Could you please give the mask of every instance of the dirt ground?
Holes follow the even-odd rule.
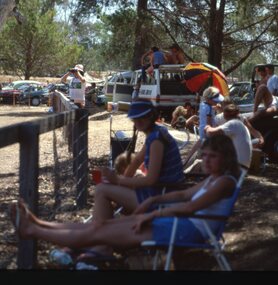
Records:
[[[267,162],[258,172],[250,172],[244,182],[236,207],[235,212],[228,225],[225,234],[226,245],[225,249],[227,257],[231,264],[233,270],[244,271],[249,270],[253,271],[278,270],[278,213],[277,209],[278,195],[278,182],[277,173],[278,165]],[[93,198],[94,186],[90,176],[88,203],[84,209],[78,210],[74,205],[73,185],[62,185],[60,195],[60,206],[55,208],[55,197],[53,193],[53,182],[50,178],[55,174],[53,155],[54,150],[53,140],[57,140],[59,164],[62,170],[66,170],[71,158],[64,144],[62,135],[57,130],[56,134],[52,132],[43,135],[40,139],[40,168],[49,170],[40,176],[39,187],[40,194],[39,209],[40,216],[48,220],[67,221],[81,221],[90,215],[93,204]],[[11,200],[18,198],[18,182],[19,146],[17,144],[0,149],[0,186],[1,190],[0,195],[0,269],[16,269],[17,238],[14,233],[14,229],[9,221],[8,206]],[[94,112],[89,119],[89,150],[90,170],[100,165],[107,165],[110,151],[110,134],[109,113],[101,107],[95,107]],[[50,115],[47,107],[2,106],[0,108],[0,127],[20,122]],[[178,270],[219,270],[214,258],[199,251],[187,250],[189,251],[177,251],[176,256],[179,261],[176,265]],[[39,241],[38,246],[38,268],[42,269],[49,268],[49,250],[53,248],[51,244]],[[132,129],[131,122],[127,119],[125,114],[113,114],[112,130],[125,130],[128,134]],[[131,269],[142,269],[142,261],[132,254],[128,260]],[[140,135],[138,139],[137,150],[142,145],[144,137]],[[148,260],[144,259],[148,265],[143,269],[149,269]],[[114,269],[112,265],[110,269]]]

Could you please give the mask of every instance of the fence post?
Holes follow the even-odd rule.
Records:
[[[76,179],[76,196],[77,194],[76,203],[78,208],[81,208],[85,206],[87,202],[87,198],[88,194],[87,190],[88,182],[88,110],[84,109],[76,109],[75,123],[73,129],[73,169],[74,175]]]
[[[20,172],[19,176],[20,180],[19,192],[20,196],[28,205],[32,212],[36,214],[38,213],[38,172],[39,150],[39,125],[31,123],[25,123],[20,126],[19,136],[20,148]],[[37,240],[19,240],[18,253],[17,261],[18,269],[31,269],[35,267],[37,262]]]

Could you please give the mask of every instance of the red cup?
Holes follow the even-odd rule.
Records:
[[[92,170],[92,179],[96,185],[102,182],[101,175],[101,170],[95,169],[96,170]]]

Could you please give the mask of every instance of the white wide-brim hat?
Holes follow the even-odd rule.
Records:
[[[76,69],[80,71],[83,71],[84,69],[83,65],[82,64],[78,64],[76,65],[75,65],[74,69]]]

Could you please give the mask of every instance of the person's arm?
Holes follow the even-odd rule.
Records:
[[[208,187],[206,192],[194,201],[191,200],[187,202],[182,202],[174,204],[170,207],[160,208],[153,211],[149,213],[142,215],[138,221],[132,228],[138,233],[141,229],[143,224],[152,220],[157,217],[182,216],[187,216],[193,214],[197,211],[206,208],[224,198],[231,196],[235,187],[235,182],[231,179],[227,177],[220,177],[212,186]],[[164,199],[163,195],[160,199]],[[200,185],[199,188],[197,191],[200,189]]]
[[[180,64],[184,64],[185,62],[185,57],[183,53],[184,52],[179,52],[177,55],[178,63]]]
[[[156,183],[159,177],[159,175],[162,163],[164,148],[164,146],[162,142],[158,140],[154,140],[156,141],[153,141],[150,147],[150,152],[149,165],[147,173],[147,175],[143,177],[128,177],[120,176],[118,179],[118,184],[120,185],[129,187],[134,188],[145,186],[150,186]]]
[[[127,187],[132,189],[146,186],[150,186],[156,183],[158,179],[162,163],[164,148],[163,142],[156,140],[150,145],[150,150],[149,167],[146,176],[140,177],[128,177],[116,175],[115,172],[105,167],[102,171],[103,176],[111,183],[114,184]]]
[[[202,142],[200,139],[196,142],[195,143],[188,153],[186,158],[184,162],[185,167],[190,160],[194,153],[199,150],[202,144]]]
[[[152,52],[150,55],[150,65],[153,66],[154,62],[154,56]]]
[[[187,189],[182,190],[178,191],[174,191],[160,195],[150,197],[144,201],[137,207],[133,213],[134,214],[139,214],[147,212],[151,205],[155,204],[172,203],[182,202],[189,201],[198,190],[202,187],[205,182],[205,180]]]
[[[144,158],[146,149],[145,144],[142,148],[136,155],[127,168],[124,173],[124,176],[129,177],[133,177],[136,171],[144,161]]]
[[[177,122],[178,116],[174,115],[173,114],[171,122],[171,126],[174,127]]]
[[[72,73],[68,71],[69,72],[65,73],[61,79],[61,82],[67,84],[67,77]]]
[[[235,188],[235,181],[230,178],[226,177],[221,177],[212,185],[208,187],[206,192],[194,201],[190,200],[183,208],[175,209],[170,210],[172,207],[165,208],[161,214],[161,216],[168,216],[173,214],[179,216],[191,214],[199,210],[204,209],[217,202],[222,199],[230,197],[232,195]]]
[[[278,76],[275,77],[273,92],[272,94],[275,96],[278,96]]]
[[[206,125],[208,126],[205,126],[204,131],[208,137],[213,135],[224,134],[224,132],[221,127],[222,126],[215,127],[211,127],[210,125]]]
[[[144,61],[145,57],[149,55],[150,53],[150,51],[148,51],[144,53],[141,57],[141,66],[145,65],[144,64]]]
[[[248,129],[252,137],[260,139],[259,140],[259,141],[258,145],[261,146],[264,144],[264,139],[261,133],[252,126],[248,120],[249,119],[244,118],[243,121],[245,125]]]
[[[85,83],[85,80],[86,82],[84,75],[83,77],[77,69],[76,74],[77,78],[83,83]]]

